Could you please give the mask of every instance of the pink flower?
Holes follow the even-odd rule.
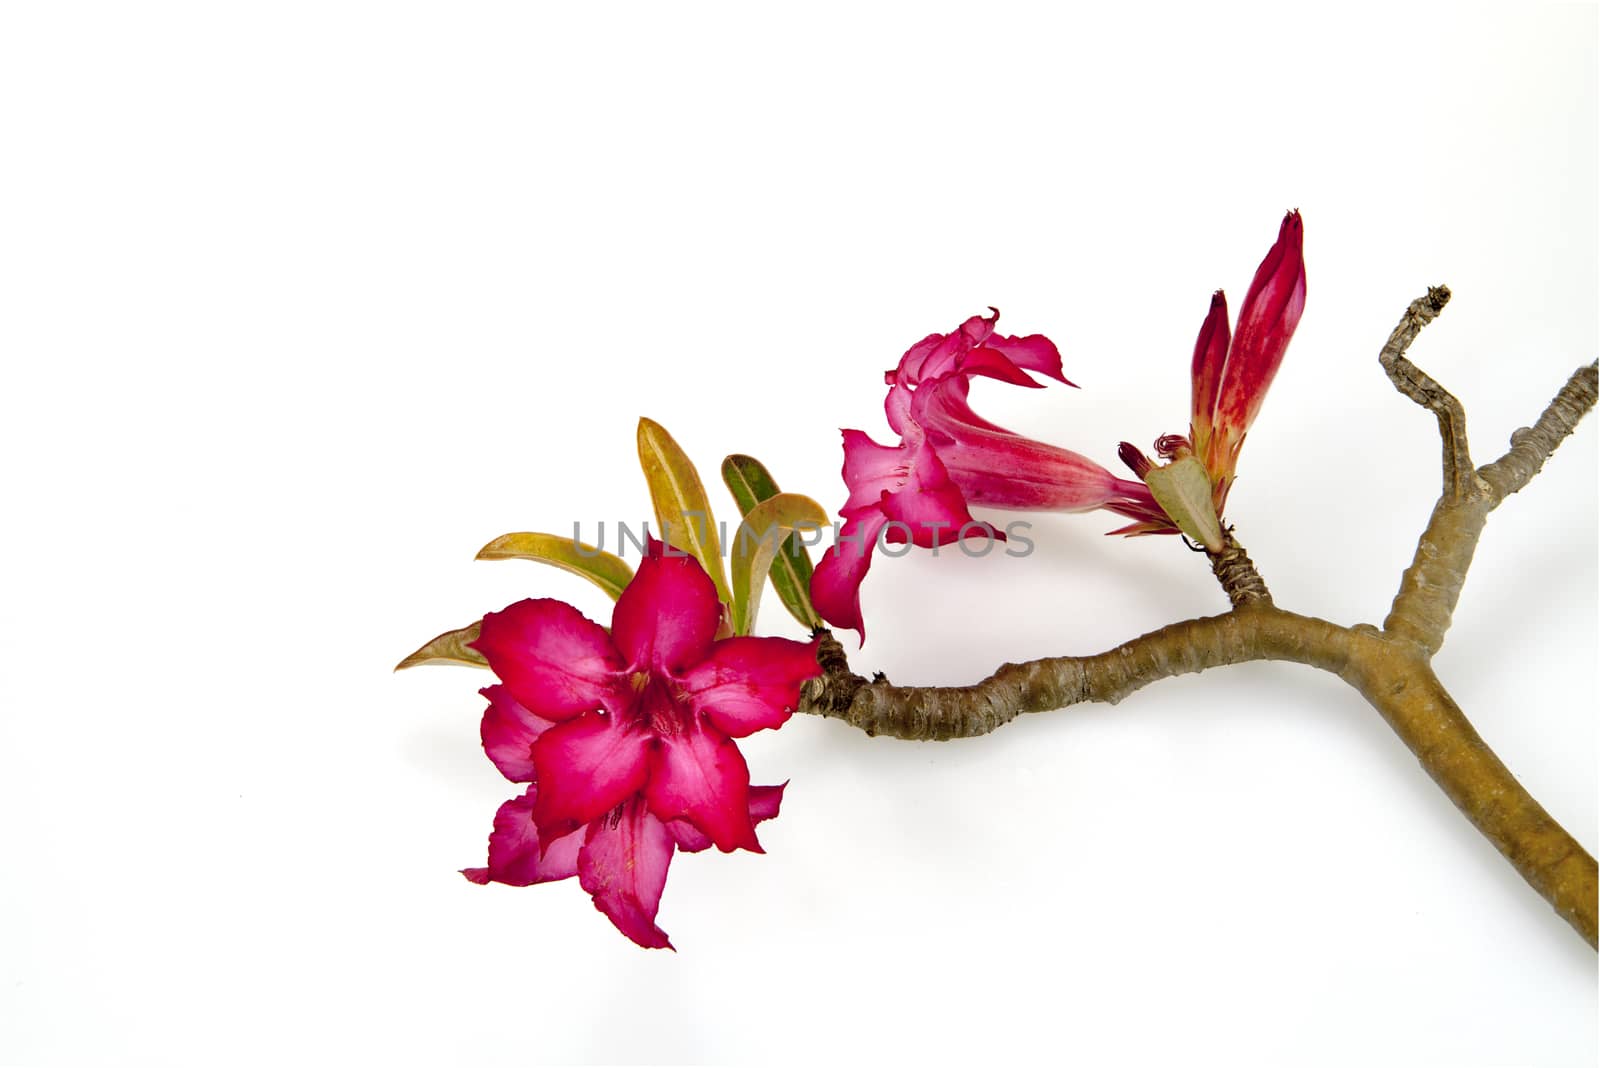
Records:
[[[722,609],[711,580],[696,561],[652,541],[646,558],[615,606],[610,633],[567,604],[550,599],[526,600],[484,617],[475,646],[502,682],[483,691],[490,702],[481,726],[485,752],[509,780],[534,784],[499,809],[490,839],[488,867],[463,871],[471,881],[526,885],[576,876],[619,930],[643,947],[670,946],[654,919],[674,849],[760,850],[753,824],[777,815],[783,787],[750,787],[747,767],[733,739],[784,723],[798,703],[801,683],[819,673],[814,644],[771,638],[739,637],[715,640]]]
[[[994,334],[998,310],[988,319],[975,315],[949,335],[931,335],[909,349],[885,378],[890,388],[885,404],[888,422],[901,439],[897,446],[881,446],[859,430],[844,430],[844,479],[851,494],[840,512],[845,520],[835,546],[829,549],[813,575],[810,595],[820,615],[834,625],[864,632],[858,593],[879,540],[930,548],[974,537],[1002,540],[1005,535],[970,515],[969,504],[1005,509],[1075,511],[1106,508],[1143,521],[1162,515],[1144,484],[1121,479],[1084,456],[1019,435],[980,418],[967,403],[971,377],[982,376],[1029,388],[1040,388],[1029,371],[1066,383],[1057,346],[1041,335],[1009,337]]]
[[[1289,211],[1281,223],[1278,238],[1258,268],[1241,306],[1236,332],[1230,338],[1226,300],[1222,290],[1216,291],[1196,342],[1191,368],[1192,404],[1190,436],[1166,435],[1156,441],[1157,452],[1169,459],[1192,453],[1202,463],[1213,484],[1213,505],[1221,518],[1243,441],[1280,366],[1304,308],[1306,293],[1302,219],[1297,211]],[[1177,527],[1164,519],[1125,528],[1126,533],[1176,533]],[[1124,442],[1119,451],[1136,472],[1149,463],[1134,461],[1139,450]]]

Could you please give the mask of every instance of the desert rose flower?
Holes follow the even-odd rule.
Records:
[[[646,558],[616,603],[610,634],[569,605],[550,599],[526,600],[484,617],[475,646],[502,682],[483,691],[489,702],[481,727],[485,752],[508,780],[532,784],[522,796],[502,804],[491,833],[488,866],[463,872],[471,881],[526,885],[578,876],[580,884],[622,932],[643,947],[670,945],[654,919],[674,849],[761,850],[753,825],[777,814],[783,787],[750,787],[748,769],[733,739],[783,724],[798,703],[801,684],[819,673],[813,644],[774,638],[739,637],[715,640],[722,609],[711,580],[696,561],[652,541]]]
[[[1220,520],[1232,484],[1241,447],[1283,359],[1304,308],[1306,293],[1302,219],[1297,211],[1289,211],[1281,223],[1278,238],[1258,268],[1241,306],[1236,330],[1230,338],[1226,298],[1221,290],[1216,291],[1196,342],[1191,368],[1192,408],[1189,436],[1166,435],[1156,441],[1156,450],[1164,459],[1181,461],[1194,456],[1209,477],[1215,516]],[[1124,442],[1118,451],[1141,478],[1154,467],[1131,445]],[[1160,520],[1124,528],[1127,533],[1177,533],[1174,523]]]
[[[901,436],[898,445],[882,446],[859,430],[844,430],[844,479],[850,494],[841,511],[844,521],[836,545],[827,551],[812,577],[811,593],[815,609],[831,624],[864,633],[858,593],[879,540],[931,548],[973,537],[1003,539],[1003,534],[970,514],[969,505],[1021,510],[1078,511],[1105,508],[1145,522],[1164,517],[1143,483],[1121,479],[1085,456],[1011,432],[978,416],[967,401],[971,377],[982,376],[1029,388],[1039,388],[1030,371],[1067,384],[1057,346],[1041,335],[1011,337],[994,334],[998,311],[990,317],[973,316],[952,333],[931,335],[910,348],[885,378],[890,387],[885,406],[890,427]]]

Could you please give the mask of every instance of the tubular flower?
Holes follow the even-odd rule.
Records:
[[[813,644],[774,638],[736,637],[714,641],[722,611],[713,583],[699,564],[652,541],[646,558],[616,604],[610,633],[560,600],[525,600],[484,617],[475,646],[502,682],[482,691],[489,702],[481,727],[485,753],[509,781],[530,784],[524,794],[503,804],[494,821],[487,866],[462,872],[471,881],[527,885],[575,876],[620,931],[643,947],[671,946],[654,919],[674,849],[761,850],[753,825],[778,814],[783,787],[754,787],[734,739],[781,725],[795,709],[803,681],[820,673]]]
[[[970,515],[969,505],[1025,510],[1083,511],[1103,507],[1143,522],[1163,517],[1145,485],[1122,479],[1084,456],[1010,432],[978,416],[967,402],[971,377],[982,376],[1029,388],[1041,388],[1028,371],[1068,384],[1056,346],[1044,336],[1008,337],[994,334],[998,311],[990,317],[973,316],[952,333],[931,335],[911,347],[885,378],[890,389],[884,406],[890,427],[901,436],[899,445],[882,446],[859,430],[844,430],[844,479],[850,494],[841,511],[844,521],[835,545],[827,551],[812,577],[811,594],[815,608],[829,623],[864,633],[858,593],[878,541],[931,548],[973,537],[1003,540],[1005,535]]]
[[[1223,290],[1216,291],[1197,339],[1191,366],[1192,407],[1189,437],[1166,435],[1156,441],[1157,452],[1167,460],[1196,457],[1210,479],[1215,516],[1222,517],[1243,441],[1280,366],[1304,308],[1306,292],[1302,221],[1298,211],[1289,211],[1281,223],[1278,238],[1258,268],[1241,306],[1236,330],[1230,338],[1227,305]],[[1176,533],[1177,526],[1164,519],[1123,528],[1124,533]],[[1150,462],[1135,463],[1139,450],[1124,442],[1118,451],[1137,473]]]

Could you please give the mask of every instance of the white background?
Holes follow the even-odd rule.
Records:
[[[840,504],[838,427],[883,435],[881,373],[914,340],[996,303],[1005,331],[1051,335],[1081,391],[979,385],[974,404],[994,420],[1114,464],[1114,444],[1184,428],[1189,352],[1213,287],[1238,301],[1288,206],[1304,211],[1310,299],[1298,336],[1244,453],[1230,514],[1282,605],[1345,623],[1381,619],[1438,486],[1432,419],[1391,391],[1374,356],[1408,301],[1444,281],[1456,299],[1412,353],[1466,401],[1481,462],[1597,352],[1595,6],[1173,10],[659,6],[17,5],[0,20],[0,444],[5,454],[0,747],[0,1063],[1075,1060],[1104,1063],[1592,1063],[1596,1053],[1596,958],[1451,807],[1373,711],[1335,679],[1292,665],[1256,664],[1157,684],[1123,703],[1030,717],[986,739],[940,746],[868,739],[835,722],[802,719],[744,744],[757,782],[791,781],[782,818],[762,828],[768,855],[679,857],[660,914],[680,953],[636,950],[569,883],[519,890],[466,884],[506,785],[477,748],[480,672],[388,669],[422,639],[527,595],[561,596],[604,619],[605,597],[557,571],[470,559],[494,535],[646,516],[632,433],[640,413],[664,422],[707,471],[732,450],[761,455],[786,487]],[[1581,843],[1596,848],[1596,432],[1591,422],[1490,523],[1438,670],[1491,745]],[[1172,539],[1108,540],[1109,516],[1038,517],[1033,558],[880,560],[864,588],[872,636],[854,664],[909,683],[973,682],[1004,660],[1103,649],[1158,625],[1225,606],[1205,566]],[[764,629],[798,634],[770,596]]]

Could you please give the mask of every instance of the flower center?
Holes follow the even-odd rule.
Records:
[[[670,681],[646,672],[635,672],[630,677],[630,684],[638,696],[633,708],[633,720],[635,724],[646,727],[659,735],[677,735],[688,728],[691,710],[687,702]]]

